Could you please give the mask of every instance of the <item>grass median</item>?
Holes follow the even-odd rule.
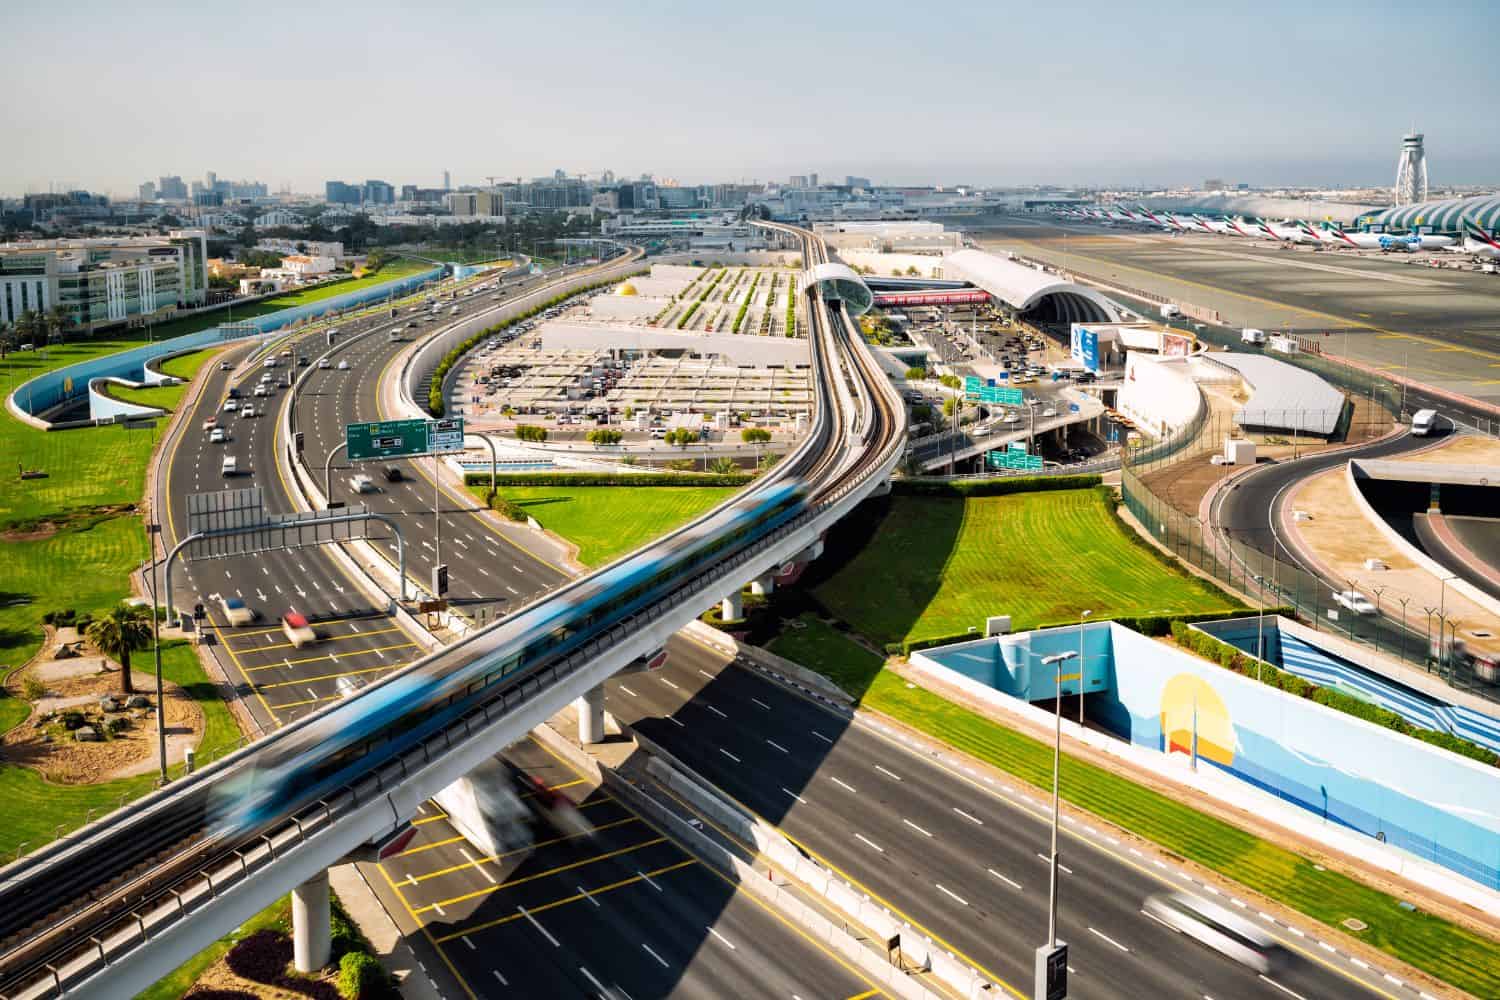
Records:
[[[504,487],[499,494],[548,529],[579,546],[578,560],[589,567],[603,565],[647,543],[722,502],[735,491],[733,487],[618,487],[614,486]],[[472,486],[468,489],[482,502],[488,494],[488,486]]]
[[[1098,766],[1064,754],[1060,780],[1061,796],[1075,805],[1345,934],[1342,922],[1352,916],[1369,926],[1353,936],[1439,979],[1481,997],[1500,997],[1500,949],[1495,942],[1432,914],[1403,908],[1400,900]],[[804,628],[787,630],[767,645],[773,652],[827,675],[869,708],[928,734],[955,749],[1001,769],[1042,790],[1051,789],[1052,747],[944,699],[884,668],[882,658],[811,615],[803,615]]]
[[[1010,614],[1016,629],[1076,618],[1083,609],[1092,609],[1095,618],[1217,610],[1236,606],[1222,592],[1167,564],[1122,528],[1103,495],[1092,488],[984,497],[893,496],[888,504],[867,504],[834,530],[852,555],[814,586],[818,601],[865,636],[881,645],[963,632],[970,627],[982,627],[987,615]]]

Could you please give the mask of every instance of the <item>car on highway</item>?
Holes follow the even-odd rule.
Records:
[[[376,492],[377,488],[372,478],[365,474],[357,474],[349,479],[351,488],[357,493],[363,494]]]
[[[330,369],[332,365],[331,361],[326,356],[319,359],[317,366],[320,369]]]
[[[1150,896],[1142,909],[1147,915],[1264,976],[1278,971],[1289,964],[1290,956],[1286,949],[1268,933],[1247,919],[1217,904],[1186,893],[1177,892]]]
[[[340,360],[337,365],[337,369],[341,371],[347,371],[351,367],[348,361],[346,360]]]
[[[1376,613],[1376,607],[1367,597],[1357,590],[1341,590],[1333,593],[1332,597],[1336,603],[1349,610],[1361,615],[1372,615]]]
[[[305,616],[298,612],[289,611],[281,616],[280,622],[283,633],[292,646],[298,648],[317,641],[317,635]]]
[[[237,459],[232,455],[225,455],[221,461],[221,475],[225,477],[230,477],[238,474]]]
[[[388,482],[400,482],[404,480],[404,474],[400,467],[392,465],[387,465],[382,470],[383,478]]]
[[[307,367],[310,363],[310,359],[305,355],[300,355],[297,359],[297,365],[300,367]]]
[[[232,363],[226,360],[219,362],[219,371],[229,371],[233,369]]]
[[[249,608],[240,597],[230,596],[220,597],[220,603],[223,614],[229,625],[236,626],[251,624],[257,616],[256,612]]]
[[[215,427],[210,431],[209,438],[209,443],[226,443],[229,439],[229,435],[226,429],[221,427]]]
[[[204,420],[202,424],[203,429],[211,431],[218,425],[217,416],[210,416]]]
[[[230,398],[225,401],[222,407],[222,412],[229,413],[235,412],[238,408],[238,404],[237,400]]]
[[[240,409],[240,418],[252,418],[258,416],[258,412],[254,406],[248,403]]]

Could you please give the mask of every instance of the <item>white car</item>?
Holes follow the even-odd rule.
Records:
[[[317,367],[320,369],[329,369],[333,366],[330,361],[326,356],[319,359]]]
[[[252,394],[256,397],[266,397],[270,395],[271,390],[267,385],[262,384],[256,386]]]
[[[252,418],[258,416],[258,413],[253,405],[247,403],[240,411],[240,418]]]
[[[1333,593],[1333,600],[1347,609],[1361,615],[1372,615],[1376,613],[1376,607],[1367,597],[1357,590],[1345,590]]]
[[[368,493],[372,493],[376,491],[376,487],[371,477],[364,474],[359,474],[351,477],[350,482],[351,488],[356,492],[361,494]]]
[[[239,407],[238,402],[234,399],[227,399],[224,403],[222,408],[223,412],[230,413],[235,412]]]
[[[223,613],[229,625],[237,626],[250,624],[256,617],[256,612],[249,608],[239,597],[221,597],[220,602]]]
[[[219,363],[219,371],[230,371],[233,367],[232,363],[226,360]]]
[[[350,363],[346,360],[340,360],[337,365],[337,370],[345,371],[350,369]]]
[[[229,436],[226,430],[220,427],[215,427],[210,431],[209,438],[210,443],[224,443],[229,440]]]

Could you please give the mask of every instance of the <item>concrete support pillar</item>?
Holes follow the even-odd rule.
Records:
[[[331,952],[331,929],[330,890],[327,869],[293,889],[291,897],[294,937],[294,959],[296,970],[305,973],[317,972],[329,963]]]
[[[819,538],[804,550],[796,556],[796,561],[804,563],[812,561],[818,558],[823,554],[824,548],[823,540]]]
[[[580,743],[587,745],[602,742],[605,737],[604,691],[602,686],[595,686],[573,701],[578,718],[578,736]]]
[[[721,608],[721,617],[726,621],[736,621],[744,619],[742,593],[737,589],[723,598]]]
[[[772,574],[768,573],[752,580],[750,584],[751,593],[758,596],[769,596],[774,590],[774,579]]]
[[[887,495],[891,492],[891,480],[885,479],[868,495],[871,497],[879,497]]]

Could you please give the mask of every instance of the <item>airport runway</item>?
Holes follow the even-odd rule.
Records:
[[[1011,790],[985,786],[978,777],[959,774],[746,669],[727,665],[725,656],[681,637],[672,640],[668,664],[659,672],[614,678],[606,685],[608,711],[653,739],[736,800],[780,829],[859,888],[1019,995],[1029,995],[1033,950],[1046,929],[1048,824],[1034,797],[1019,805]],[[1283,936],[1301,959],[1271,982],[1189,942],[1141,912],[1146,896],[1181,885],[1181,874],[1151,853],[1077,821],[1064,827],[1058,932],[1071,946],[1071,996],[1140,998],[1267,997],[1415,996],[1391,991],[1389,984],[1288,934]]]
[[[1289,327],[1298,336],[1322,338],[1326,353],[1343,355],[1441,388],[1500,404],[1500,276],[1406,264],[1408,256],[1356,251],[1313,252],[1309,246],[1283,250],[1277,243],[1200,234],[1170,235],[1047,220],[1006,218],[967,232],[988,251],[1011,250],[1082,273],[1217,310],[1230,328],[1253,326],[1272,332]]]

